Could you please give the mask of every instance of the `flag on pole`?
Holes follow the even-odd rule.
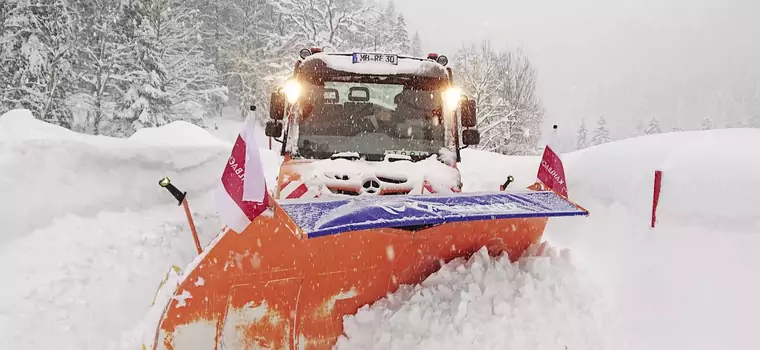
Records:
[[[566,180],[563,165],[559,157],[552,149],[549,145],[547,145],[543,154],[537,176],[538,180],[555,192],[567,198],[568,194]]]
[[[221,177],[221,185],[217,190],[216,195],[217,209],[224,224],[238,233],[242,232],[253,220],[267,209],[268,199],[262,161],[255,135],[254,124],[249,117],[237,138]]]

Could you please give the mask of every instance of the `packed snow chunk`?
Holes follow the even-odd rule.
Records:
[[[461,258],[450,262],[417,286],[402,285],[396,293],[369,306],[362,307],[355,315],[344,317],[344,335],[338,338],[336,349],[522,349],[527,350],[548,349],[611,349],[612,329],[615,324],[610,308],[591,283],[581,278],[583,272],[577,271],[566,252],[560,253],[550,249],[540,257],[525,257],[512,264],[506,254],[494,259],[489,256],[487,250],[483,248],[467,261]]]
[[[437,160],[435,155],[417,162],[413,162],[406,160],[373,162],[361,160],[335,159],[318,160],[313,162],[293,165],[293,169],[302,175],[302,180],[309,190],[331,196],[337,195],[336,189],[360,189],[359,195],[373,195],[379,193],[397,193],[422,194],[424,185],[439,193],[451,193],[452,189],[460,187],[460,177],[457,170]],[[284,181],[289,182],[287,176]]]
[[[188,122],[182,121],[175,121],[168,124],[155,128],[143,128],[136,131],[129,139],[132,141],[149,146],[165,146],[184,147],[213,146],[224,145],[227,143],[212,135],[206,130],[198,126]]]
[[[430,60],[423,60],[399,57],[396,64],[380,62],[364,62],[354,63],[353,58],[353,53],[316,53],[306,58],[302,63],[304,67],[325,67],[335,70],[352,73],[363,74],[391,75],[396,74],[411,74],[434,77],[445,77],[447,72],[444,66]]]

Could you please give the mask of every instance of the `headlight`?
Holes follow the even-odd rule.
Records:
[[[449,110],[453,110],[457,108],[462,95],[461,89],[457,87],[449,87],[443,94],[443,100],[445,107]]]
[[[290,80],[285,83],[283,90],[286,96],[287,101],[292,104],[296,102],[300,96],[301,90],[301,86],[296,80]]]

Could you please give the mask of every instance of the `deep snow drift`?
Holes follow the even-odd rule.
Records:
[[[16,110],[0,116],[0,278],[0,341],[7,349],[139,349],[134,328],[144,318],[159,283],[173,263],[184,268],[196,254],[182,208],[157,182],[168,175],[179,189],[188,192],[188,199],[203,245],[211,240],[221,227],[210,191],[215,187],[232,145],[191,124],[178,122],[160,128],[143,130],[128,139],[121,139],[83,135],[36,120],[27,110]],[[276,167],[280,158],[265,150],[261,155],[268,167]]]
[[[551,219],[546,236],[574,253],[525,260],[517,265],[476,256],[470,262],[454,261],[415,290],[411,286],[345,320],[347,336],[340,349],[419,345],[462,349],[473,336],[482,348],[505,348],[509,345],[524,345],[529,349],[556,349],[563,344],[570,349],[744,349],[754,347],[753,330],[760,329],[760,287],[755,270],[760,264],[760,212],[756,204],[760,189],[751,182],[760,165],[752,150],[760,149],[760,131],[736,129],[656,135],[626,140],[563,155],[571,198],[591,211],[591,217]],[[204,130],[180,123],[144,131],[130,139],[115,139],[78,134],[34,120],[26,111],[16,111],[0,118],[0,277],[0,343],[8,349],[139,349],[140,323],[145,317],[160,281],[173,263],[184,269],[196,253],[181,208],[156,182],[166,175],[188,196],[204,245],[220,230],[211,195],[234,138],[234,122],[217,130],[226,139],[219,143]],[[539,160],[535,157],[508,157],[464,149],[461,168],[465,191],[496,190],[509,174],[516,176],[515,188],[533,183]],[[657,229],[648,229],[653,170],[664,170],[664,181]],[[273,185],[279,159],[273,152],[263,151],[269,185]],[[447,328],[448,320],[459,326]]]

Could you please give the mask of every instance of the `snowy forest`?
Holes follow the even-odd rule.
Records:
[[[408,31],[405,20],[392,1],[368,0],[77,0],[6,0],[0,6],[0,114],[15,108],[27,108],[44,121],[84,133],[128,137],[140,128],[161,126],[175,120],[184,120],[204,127],[210,119],[221,116],[223,108],[231,107],[243,115],[251,103],[267,110],[269,93],[290,74],[300,48],[321,47],[326,51],[372,50],[423,56],[419,35]],[[517,52],[499,51],[485,43],[463,45],[457,53],[448,53],[456,72],[455,79],[479,104],[478,117],[483,140],[479,148],[507,154],[520,154],[535,151],[543,111],[535,92],[535,72],[526,57]]]
[[[348,50],[358,48],[419,54],[420,41],[407,32],[403,15],[397,12],[393,3],[383,3],[373,0],[108,0],[4,0],[0,6],[0,113],[16,108],[29,108],[42,120],[82,132],[115,136],[130,136],[136,129],[163,125],[174,120],[184,120],[200,125],[209,118],[220,116],[223,106],[236,106],[241,112],[252,103],[265,109],[271,87],[290,73],[299,49],[306,47],[322,47],[326,50]]]

